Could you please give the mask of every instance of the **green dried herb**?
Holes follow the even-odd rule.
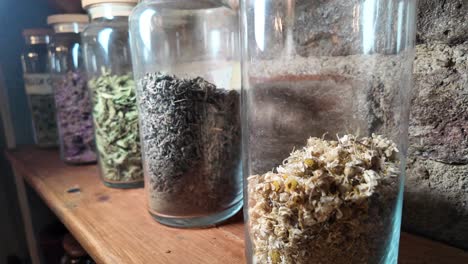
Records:
[[[135,90],[135,84],[130,74],[124,75],[112,75],[105,71],[99,78],[91,80],[89,85],[93,93],[93,118],[94,122],[96,143],[99,155],[99,162],[102,172],[102,176],[105,181],[114,182],[137,182],[143,180],[142,163],[140,151],[140,145],[138,119]]]

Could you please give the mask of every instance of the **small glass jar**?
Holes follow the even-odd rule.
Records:
[[[248,263],[308,263],[397,263],[401,220],[402,196],[407,148],[409,108],[415,32],[415,0],[316,1],[244,0],[241,5],[242,23],[242,92],[243,96],[242,111],[245,188],[246,247]]]
[[[61,157],[63,161],[69,164],[81,164],[94,163],[96,159],[94,137],[92,119],[92,108],[83,61],[80,33],[88,23],[88,16],[79,14],[51,15],[47,20],[48,24],[53,26],[55,32],[49,45],[49,55],[51,67],[51,75],[54,89],[56,109],[57,126],[58,126]]]
[[[129,43],[128,28],[128,17],[136,4],[137,0],[82,0],[83,8],[87,10],[91,21],[82,34],[82,40],[84,51],[87,73],[89,81],[88,86],[91,92],[93,104],[93,113],[94,127],[99,166],[101,171],[101,177],[105,185],[111,187],[124,188],[143,187],[143,175],[140,145],[137,107]]]
[[[58,140],[56,123],[55,118],[55,113],[54,96],[49,72],[49,68],[47,46],[49,42],[49,37],[53,31],[47,29],[27,29],[22,32],[27,46],[21,56],[25,89],[28,99],[32,121],[33,133],[35,144],[39,147],[44,147],[44,148],[57,146]]]
[[[228,218],[237,212],[242,206],[242,181],[240,163],[240,79],[238,25],[237,13],[225,7],[207,4],[206,1],[156,1],[141,1],[134,10],[130,18],[130,30],[133,66],[137,89],[145,185],[150,214],[158,221],[167,225],[179,227],[196,227],[213,225]]]

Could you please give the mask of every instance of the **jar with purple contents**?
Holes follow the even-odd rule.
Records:
[[[84,28],[88,23],[88,16],[79,14],[61,14],[49,16],[47,20],[48,24],[53,26],[55,32],[49,45],[49,56],[51,67],[51,76],[54,89],[56,109],[56,116],[60,143],[61,157],[64,162],[71,164],[81,164],[92,163],[96,161],[95,147],[92,118],[92,107],[84,67],[80,34]]]

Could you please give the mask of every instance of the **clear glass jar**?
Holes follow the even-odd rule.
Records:
[[[96,159],[94,137],[92,119],[91,115],[92,111],[91,101],[87,84],[87,79],[84,67],[80,34],[87,24],[88,18],[86,15],[76,14],[68,14],[66,15],[54,15],[47,17],[48,24],[53,26],[55,32],[49,45],[49,55],[51,66],[51,75],[54,89],[56,109],[57,126],[58,126],[61,157],[63,161],[69,164],[79,164],[94,163]]]
[[[107,0],[89,0],[82,2],[90,17],[91,22],[82,33],[82,40],[88,78],[88,86],[91,92],[93,104],[93,115],[97,154],[102,179],[105,185],[111,187],[124,188],[143,187],[143,175],[140,146],[135,86],[131,64],[130,50],[128,36],[128,17],[137,2],[136,0],[117,1]]]
[[[145,185],[150,213],[158,221],[167,225],[181,227],[196,227],[212,225],[228,218],[237,212],[242,206],[242,181],[240,161],[240,115],[239,111],[240,79],[238,25],[237,13],[225,7],[207,4],[201,1],[142,1],[134,10],[130,18],[130,33],[133,66],[137,89]]]
[[[397,263],[408,132],[408,122],[415,29],[415,0],[319,1],[245,0],[241,2],[242,40],[242,82],[243,92],[242,115],[245,187],[245,216],[247,232],[247,256],[249,263]]]
[[[48,29],[27,29],[22,32],[25,39],[26,45],[25,49],[21,56],[25,89],[28,99],[32,121],[33,133],[35,144],[40,147],[52,147],[57,146],[58,141],[57,130],[55,119],[55,111],[53,91],[49,71],[47,45],[52,31]]]

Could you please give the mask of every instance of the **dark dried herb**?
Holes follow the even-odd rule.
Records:
[[[139,97],[142,141],[145,166],[145,172],[149,174],[150,208],[153,213],[167,215],[186,217],[201,216],[222,211],[231,206],[235,200],[241,196],[240,147],[239,93],[234,90],[221,89],[199,77],[192,79],[180,79],[174,76],[157,73],[149,73],[141,80]]]
[[[51,94],[29,94],[29,101],[34,132],[35,141],[38,146],[45,147],[57,146],[57,128],[55,119],[55,115],[54,96]]]
[[[96,145],[99,156],[99,162],[104,180],[111,182],[134,182],[143,181],[143,176],[139,135],[138,116],[135,91],[135,84],[130,74],[120,76],[105,73],[98,78],[91,80],[89,84],[90,88],[93,92],[93,116],[96,140]]]
[[[55,97],[57,116],[57,123],[59,132],[62,157],[66,162],[75,163],[87,163],[96,161],[95,148],[91,112],[92,108],[88,88],[86,84],[86,78],[79,72],[68,72],[55,87]]]

